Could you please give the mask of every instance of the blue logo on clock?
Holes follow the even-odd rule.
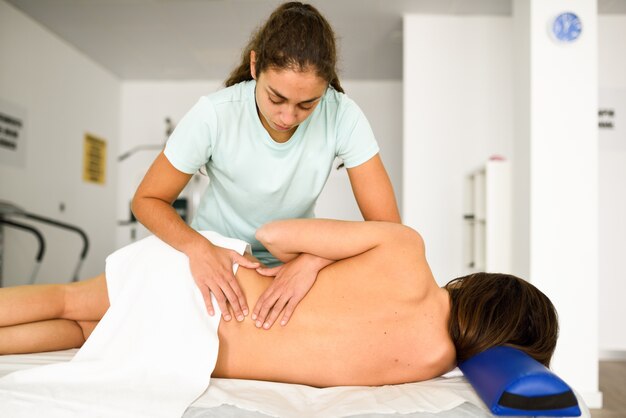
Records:
[[[561,13],[555,18],[551,28],[553,34],[559,41],[568,42],[573,42],[579,37],[582,31],[582,24],[580,18],[576,14],[569,12]]]

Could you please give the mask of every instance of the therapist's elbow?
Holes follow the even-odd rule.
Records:
[[[136,192],[131,201],[130,205],[130,209],[134,217],[142,223],[144,216],[148,210],[150,203],[149,198],[138,192]]]
[[[142,207],[141,197],[138,197],[136,193],[131,200],[130,209],[135,218],[138,219],[141,212],[141,205]]]

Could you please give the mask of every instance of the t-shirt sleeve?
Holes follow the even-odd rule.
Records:
[[[215,110],[210,100],[206,97],[202,97],[187,113],[178,124],[166,143],[164,154],[172,165],[177,169],[188,174],[193,174],[208,162],[211,156],[217,129],[217,120]]]
[[[362,164],[376,155],[379,151],[379,147],[369,123],[363,112],[354,101],[344,96],[338,112],[337,135],[337,156],[341,158],[347,168],[352,168]]]

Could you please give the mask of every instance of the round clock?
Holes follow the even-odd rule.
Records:
[[[556,40],[563,42],[572,42],[578,39],[582,31],[582,24],[580,18],[575,14],[571,12],[566,12],[558,15],[553,21],[551,27],[551,33]]]

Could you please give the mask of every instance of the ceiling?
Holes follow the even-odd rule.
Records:
[[[283,1],[275,0],[5,0],[123,80],[179,80],[224,79],[239,59],[240,53],[254,29]],[[359,80],[402,79],[402,14],[407,13],[473,15],[511,15],[511,0],[311,0],[313,4],[324,14],[333,26],[339,39],[340,65],[340,77]],[[626,0],[598,0],[598,11],[603,14],[626,13]]]

